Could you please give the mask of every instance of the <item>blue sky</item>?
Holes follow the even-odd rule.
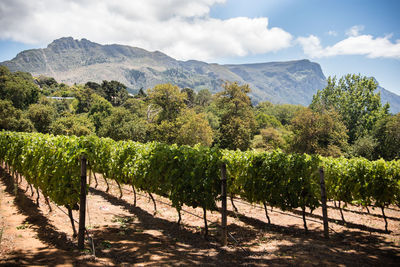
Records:
[[[400,17],[397,13],[400,9],[400,1],[390,0],[221,0],[177,0],[163,1],[153,0],[119,1],[97,0],[40,0],[34,1],[12,0],[2,0],[0,6],[0,61],[11,59],[19,52],[25,49],[44,47],[53,40],[65,36],[71,36],[78,39],[84,38],[101,43],[118,43],[141,47],[151,51],[160,50],[176,58],[184,60],[193,59],[221,63],[245,63],[307,59],[320,63],[325,76],[335,75],[340,76],[349,73],[359,73],[366,76],[374,76],[383,87],[400,95]]]
[[[255,17],[269,17],[270,27],[280,27],[295,36],[317,35],[324,46],[332,45],[346,38],[346,32],[352,27],[357,25],[363,28],[362,33],[378,37],[382,37],[392,34],[391,41],[400,40],[400,1],[394,0],[344,0],[274,0],[270,1],[256,0],[237,0],[217,5],[211,11],[211,16],[222,18],[228,18],[240,16]],[[324,58],[312,58],[304,53],[300,46],[295,46],[290,48],[273,53],[260,54],[251,56],[227,58],[216,60],[225,63],[238,63],[272,61],[289,60],[307,58],[320,63],[325,76],[342,76],[348,73],[359,73],[363,75],[376,77],[380,84],[387,89],[400,95],[400,58],[370,58],[360,55],[340,55]]]

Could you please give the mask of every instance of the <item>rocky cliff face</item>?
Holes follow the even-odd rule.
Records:
[[[251,97],[254,103],[267,100],[275,103],[286,103],[308,105],[311,101],[313,94],[319,89],[323,89],[326,84],[326,80],[319,64],[304,60],[284,62],[275,62],[255,64],[228,65],[210,64],[194,60],[184,61],[178,61],[160,52],[150,52],[140,48],[121,45],[101,45],[85,39],[78,40],[68,37],[55,40],[44,49],[27,50],[20,53],[12,60],[0,63],[7,66],[13,71],[20,70],[30,72],[34,75],[44,75],[53,77],[59,82],[70,83],[84,83],[88,81],[117,80],[127,85],[133,93],[141,88],[147,89],[161,83],[173,83],[182,88],[189,87],[198,90],[205,88],[209,89],[213,92],[219,91],[224,81],[237,81],[241,83],[248,83],[252,89]]]

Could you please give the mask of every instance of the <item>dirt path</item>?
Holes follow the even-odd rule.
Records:
[[[87,249],[81,252],[76,249],[76,239],[72,239],[72,229],[65,208],[58,208],[52,203],[53,211],[49,211],[42,196],[38,208],[35,203],[36,193],[31,197],[30,189],[25,193],[26,183],[22,181],[15,196],[14,182],[8,174],[0,169],[0,226],[3,231],[0,246],[0,264],[31,265],[101,266],[185,265],[233,266],[242,265],[258,266],[273,265],[377,265],[382,264],[396,266],[400,261],[400,210],[396,208],[386,210],[389,221],[390,234],[383,233],[384,223],[378,209],[371,210],[371,214],[354,206],[347,207],[344,213],[347,224],[341,221],[339,211],[330,205],[329,211],[331,239],[327,241],[322,236],[321,210],[317,210],[307,216],[308,225],[310,232],[305,235],[300,211],[286,212],[275,209],[269,212],[272,224],[267,224],[264,210],[259,207],[236,201],[239,213],[230,212],[228,217],[229,245],[225,248],[220,247],[217,240],[218,231],[215,225],[219,223],[220,215],[216,212],[207,212],[207,219],[211,221],[209,241],[205,240],[202,235],[203,228],[202,209],[183,208],[190,213],[182,212],[182,226],[177,225],[178,216],[174,208],[169,207],[167,199],[157,196],[157,211],[154,216],[153,204],[143,191],[137,199],[137,205],[133,206],[133,193],[125,185],[123,198],[119,199],[119,192],[116,185],[112,183],[110,192],[105,192],[105,183],[100,178],[98,188],[91,187],[88,197],[88,207],[87,226],[94,239],[96,258],[94,258],[90,249],[90,242],[86,243]],[[74,217],[78,220],[78,214],[74,210]]]

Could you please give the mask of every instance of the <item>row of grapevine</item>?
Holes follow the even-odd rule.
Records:
[[[220,174],[221,156],[219,150],[198,146],[192,147],[161,144],[156,142],[144,144],[131,141],[121,141],[117,142],[108,138],[99,138],[94,136],[80,137],[54,136],[50,135],[7,132],[2,131],[0,135],[0,160],[7,162],[16,171],[25,177],[27,181],[58,205],[64,205],[69,208],[77,205],[79,201],[80,171],[80,157],[84,155],[87,159],[89,168],[95,173],[99,173],[105,178],[114,180],[119,184],[130,184],[132,187],[148,193],[154,193],[169,198],[179,214],[181,209],[184,204],[195,208],[202,207],[206,217],[206,210],[215,210],[220,188]]]
[[[270,219],[268,215],[267,205],[285,210],[289,210],[301,207],[303,215],[304,226],[306,230],[305,209],[307,207],[313,210],[319,206],[320,190],[318,171],[320,163],[320,159],[316,156],[311,156],[304,154],[286,154],[279,150],[271,152],[261,153],[250,151],[246,152],[234,151],[224,151],[224,158],[227,163],[229,189],[231,194],[237,195],[251,203],[263,203],[268,221],[270,224]]]
[[[134,189],[156,194],[169,198],[179,214],[183,204],[193,207],[202,207],[205,215],[207,210],[214,210],[220,194],[220,167],[223,161],[227,165],[228,177],[228,193],[232,196],[237,195],[248,202],[264,204],[267,217],[270,223],[266,205],[286,210],[302,208],[304,224],[306,230],[305,207],[313,210],[320,205],[319,168],[323,167],[325,171],[328,199],[367,206],[373,203],[384,211],[384,207],[391,204],[400,204],[400,161],[386,162],[382,160],[372,162],[362,159],[326,158],[301,154],[286,154],[279,150],[263,153],[251,151],[246,152],[223,150],[214,148],[168,145],[154,142],[145,144],[129,141],[115,141],[111,139],[93,136],[81,137],[72,137],[6,132],[0,132],[0,160],[5,161],[26,178],[28,182],[41,190],[45,196],[51,198],[55,203],[69,207],[77,206],[79,199],[80,156],[85,155],[92,172],[101,174],[105,178],[115,180],[118,184],[129,184]]]
[[[339,202],[339,208],[344,222],[344,217],[341,209],[340,202],[362,205],[367,208],[371,205],[381,208],[385,223],[385,228],[387,232],[387,221],[384,211],[385,207],[394,204],[400,207],[400,161],[387,161],[381,160],[373,161],[369,161],[363,158],[354,158],[350,159],[340,158],[323,158],[323,163],[326,175],[327,193],[329,198]]]
[[[367,207],[371,205],[381,208],[385,223],[385,227],[387,232],[387,221],[384,211],[385,207],[394,204],[400,206],[400,161],[386,161],[382,160],[374,161],[369,161],[363,158],[328,158],[317,156],[311,156],[303,154],[286,154],[279,150],[269,152],[259,152],[249,151],[245,152],[235,151],[224,151],[224,159],[227,163],[228,168],[228,184],[231,195],[237,195],[251,203],[264,203],[267,218],[270,223],[266,206],[278,207],[283,210],[302,208],[305,229],[307,229],[305,218],[305,208],[309,207],[311,211],[320,206],[319,168],[323,168],[325,172],[326,187],[328,199],[339,201],[339,208],[344,222],[340,202],[355,204]]]
[[[27,133],[0,132],[0,160],[7,162],[15,171],[24,176],[28,182],[36,188],[41,190],[45,197],[48,197],[58,205],[73,207],[79,202],[80,182],[80,164],[79,159],[84,151],[80,138],[75,137],[57,136]]]
[[[212,210],[216,209],[216,200],[219,194],[220,188],[219,169],[221,162],[221,157],[218,149],[211,149],[199,146],[192,147],[184,146],[168,145],[154,142],[145,144],[129,141],[115,141],[105,138],[98,138],[93,136],[86,139],[87,145],[87,156],[90,168],[96,173],[100,173],[104,177],[115,180],[119,184],[128,184],[135,188],[150,194],[154,193],[169,198],[173,206],[177,209],[180,219],[180,210],[184,204],[195,208],[202,207],[206,217],[206,210]]]

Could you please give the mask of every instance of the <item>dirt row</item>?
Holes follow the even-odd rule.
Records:
[[[220,214],[216,212],[207,212],[209,223],[209,236],[206,240],[203,236],[204,223],[202,208],[183,207],[181,226],[177,224],[178,215],[175,209],[171,207],[168,199],[156,196],[157,210],[155,214],[153,204],[146,193],[138,191],[137,206],[133,206],[134,198],[130,187],[124,185],[122,198],[119,198],[118,187],[112,182],[108,193],[103,179],[99,179],[99,186],[94,188],[93,182],[88,194],[87,217],[86,225],[93,240],[94,252],[90,241],[86,239],[86,248],[82,251],[77,250],[70,222],[64,207],[58,207],[51,202],[52,212],[45,203],[43,196],[39,197],[39,206],[36,205],[36,192],[31,192],[24,180],[16,188],[15,181],[4,170],[0,168],[0,265],[54,266],[58,265],[75,266],[188,265],[224,266],[309,265],[360,265],[365,266],[382,264],[397,266],[400,261],[400,209],[391,206],[386,212],[391,233],[385,233],[384,222],[379,209],[370,209],[370,214],[364,209],[354,206],[349,206],[344,209],[345,223],[341,219],[339,211],[331,202],[328,209],[330,232],[330,240],[323,239],[321,210],[317,209],[312,214],[307,213],[308,234],[305,234],[300,209],[289,212],[276,209],[268,210],[272,224],[267,223],[264,209],[258,205],[251,205],[241,200],[234,201],[239,213],[234,212],[228,200],[228,246],[222,248],[218,241]],[[74,211],[74,219],[78,219],[78,211]]]

